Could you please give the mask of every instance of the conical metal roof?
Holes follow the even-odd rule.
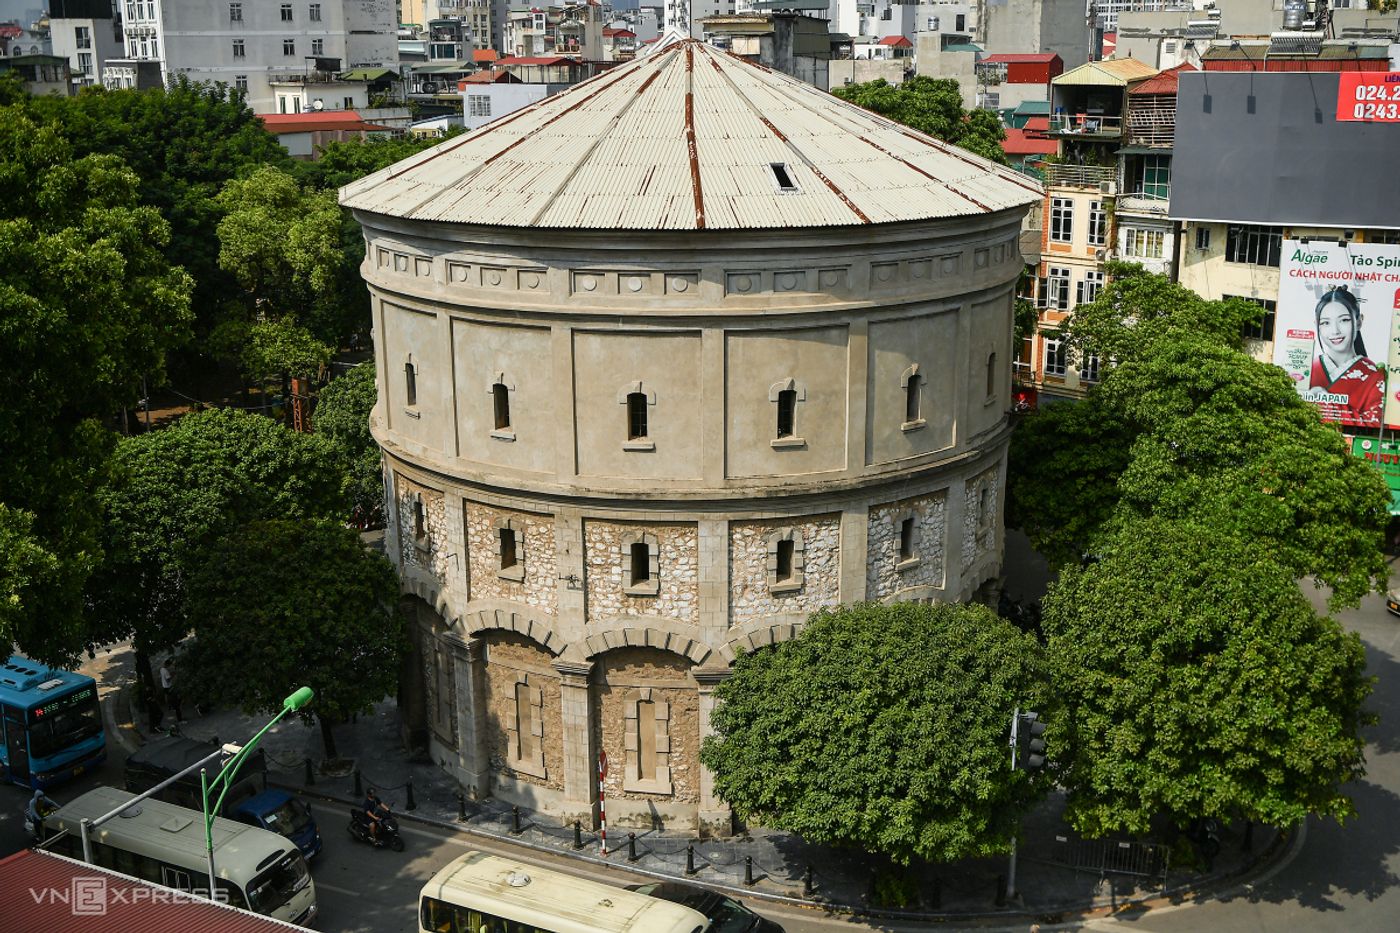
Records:
[[[767,229],[863,225],[981,214],[1028,205],[1040,199],[1042,189],[1030,178],[833,97],[791,77],[752,64],[700,42],[690,39],[617,67],[561,93],[350,184],[341,190],[341,203],[350,208],[414,220],[530,228],[621,229]]]

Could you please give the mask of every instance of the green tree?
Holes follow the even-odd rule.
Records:
[[[1267,543],[1192,522],[1150,519],[1125,527],[1100,543],[1099,560],[1085,567],[1067,567],[1044,600],[1043,628],[1056,692],[1064,715],[1054,723],[1061,783],[1068,789],[1068,819],[1080,831],[1094,836],[1112,831],[1147,832],[1155,815],[1165,814],[1181,825],[1196,817],[1243,818],[1283,827],[1312,814],[1344,817],[1355,813],[1343,786],[1364,774],[1361,726],[1372,720],[1361,708],[1370,690],[1362,644],[1333,620],[1318,616],[1299,588],[1293,571],[1279,563]]]
[[[313,435],[295,433],[266,418],[227,408],[186,415],[168,429],[124,439],[114,454],[111,482],[97,494],[103,510],[105,558],[90,582],[89,601],[100,624],[98,641],[111,641],[131,636],[138,655],[138,674],[150,676],[149,655],[175,646],[190,630],[187,584],[198,553],[245,523],[267,519],[334,519],[345,515],[344,478],[335,461],[335,452],[329,441]]]
[[[380,449],[370,432],[369,421],[370,413],[377,399],[374,363],[368,362],[355,367],[329,383],[320,394],[313,421],[315,431],[334,445],[340,462],[348,476],[352,506],[372,521],[382,515],[384,495],[382,465]]]
[[[110,154],[118,156],[137,174],[141,202],[156,208],[170,225],[170,235],[160,241],[169,262],[183,266],[193,277],[197,336],[205,336],[219,320],[225,295],[233,289],[231,277],[219,269],[216,230],[222,212],[214,197],[227,181],[260,164],[291,166],[291,157],[247,106],[242,95],[224,85],[212,85],[178,76],[165,88],[140,91],[91,88],[70,99],[50,96],[32,98],[26,106],[34,118],[56,129],[77,155]]]
[[[383,556],[366,550],[358,534],[333,522],[274,521],[253,523],[220,540],[204,554],[190,585],[190,607],[197,640],[183,659],[185,683],[198,683],[201,698],[254,713],[276,711],[289,690],[304,684],[315,690],[314,714],[319,722],[327,759],[337,758],[332,725],[358,713],[368,713],[375,703],[395,692],[400,659],[407,649],[406,624],[397,611],[398,583],[394,568]]]
[[[334,192],[303,189],[292,174],[268,165],[228,183],[215,199],[224,214],[218,225],[219,267],[233,275],[244,291],[249,322],[264,319],[296,321],[321,342],[333,346],[368,327],[368,296],[358,275],[359,258],[363,256],[363,242],[353,221],[340,209]]]
[[[810,841],[876,850],[905,865],[913,858],[944,861],[1005,851],[1025,810],[1045,788],[1045,779],[1010,769],[1007,741],[1013,708],[1039,707],[1044,698],[1037,642],[982,606],[898,604],[868,604],[816,613],[798,638],[739,657],[731,677],[720,686],[712,723],[715,733],[702,745],[701,760],[714,772],[716,792],[743,816],[760,818],[765,825],[797,832]]]
[[[1321,423],[1280,369],[1253,359],[1239,349],[1242,323],[1260,310],[1243,302],[1208,302],[1154,276],[1134,272],[1110,284],[1095,302],[1077,309],[1068,326],[1071,345],[1116,360],[1084,403],[1071,407],[1053,406],[1026,420],[1013,438],[1009,485],[1011,522],[1027,531],[1034,545],[1058,564],[1098,550],[1100,540],[1149,517],[1192,522],[1220,536],[1245,536],[1268,548],[1283,568],[1332,589],[1332,606],[1354,605],[1366,592],[1383,587],[1388,573],[1381,545],[1388,517],[1388,493],[1374,468],[1350,455],[1337,429]]]
[[[882,79],[833,88],[833,95],[932,136],[967,149],[993,162],[1008,164],[1000,144],[1005,138],[1005,132],[996,113],[985,110],[966,111],[962,104],[961,93],[955,80],[918,75],[895,87]]]
[[[144,376],[160,380],[167,352],[186,338],[190,319],[188,277],[163,257],[169,229],[154,209],[139,204],[138,178],[114,156],[78,156],[54,128],[36,125],[20,107],[0,107],[0,397],[0,502],[7,506],[6,535],[14,549],[0,563],[0,591],[6,599],[0,638],[55,666],[72,661],[85,642],[81,594],[84,582],[98,556],[98,518],[91,490],[101,484],[114,437],[99,421],[136,402]]]

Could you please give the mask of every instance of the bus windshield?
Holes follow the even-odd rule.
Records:
[[[252,910],[258,913],[270,915],[290,901],[294,895],[309,883],[310,875],[304,860],[299,852],[291,852],[282,858],[277,864],[258,875],[247,886],[247,899]]]
[[[29,729],[30,755],[34,758],[47,758],[102,732],[101,718],[95,692],[89,689],[87,698],[79,703],[58,709],[49,715],[34,718]]]

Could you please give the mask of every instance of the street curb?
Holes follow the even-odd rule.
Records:
[[[1212,894],[1236,884],[1270,864],[1287,849],[1297,835],[1295,827],[1280,832],[1258,857],[1235,871],[1216,873],[1149,895],[1124,900],[1096,898],[1090,905],[1051,905],[982,911],[957,911],[935,912],[872,908],[821,899],[792,896],[689,877],[681,881],[740,897],[787,906],[858,918],[935,923],[970,920],[986,921],[1028,919],[1046,923],[1063,923],[1118,915],[1126,912],[1170,905]],[[677,880],[678,876],[620,863],[581,852],[542,845],[507,834],[499,834],[458,822],[420,816],[406,811],[395,811],[399,819],[488,839],[494,842],[658,880]],[[269,784],[327,802],[355,806],[355,800],[269,779]]]

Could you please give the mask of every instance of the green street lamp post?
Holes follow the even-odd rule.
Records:
[[[301,710],[314,698],[314,691],[309,687],[302,686],[283,701],[283,709],[249,741],[235,752],[230,760],[224,764],[219,773],[212,781],[207,780],[207,771],[201,768],[201,784],[208,873],[209,897],[215,900],[216,882],[212,836],[212,826],[217,813],[221,811],[223,800],[233,783],[240,768],[265,733],[290,712]],[[219,795],[212,809],[209,802],[210,794],[222,785]]]

